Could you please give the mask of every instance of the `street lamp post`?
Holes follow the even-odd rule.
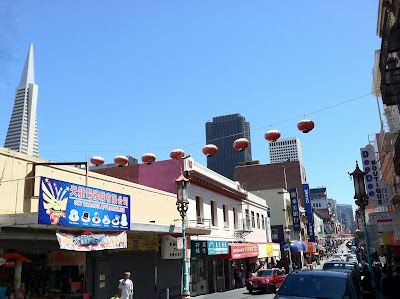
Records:
[[[290,241],[290,229],[288,228],[285,230],[286,234],[286,242],[288,246],[289,265],[289,273],[293,271],[292,259],[291,258]]]
[[[179,211],[182,221],[182,227],[183,249],[183,283],[182,298],[186,299],[190,298],[189,286],[188,279],[188,273],[186,253],[186,240],[185,223],[185,219],[186,213],[188,209],[188,192],[187,188],[189,184],[189,179],[185,178],[181,172],[181,174],[178,179],[174,180],[177,186],[177,202],[176,202],[178,213]]]
[[[375,283],[373,270],[372,265],[372,261],[370,251],[369,235],[367,229],[366,221],[365,216],[365,208],[368,204],[368,196],[365,191],[365,186],[364,177],[366,173],[360,170],[360,169],[356,160],[356,168],[353,172],[348,174],[353,178],[355,192],[354,199],[356,199],[355,203],[359,206],[362,214],[363,223],[365,239],[367,254],[369,271],[371,275],[372,281],[372,287],[375,288]]]

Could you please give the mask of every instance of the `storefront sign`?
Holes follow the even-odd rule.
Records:
[[[127,248],[127,236],[126,231],[122,232],[95,233],[86,232],[82,233],[74,232],[56,232],[57,239],[60,245],[60,249],[79,251],[93,251],[109,249]]]
[[[314,223],[313,211],[312,210],[310,193],[308,184],[303,184],[302,186],[303,190],[304,200],[305,213],[308,219],[307,232],[309,237],[309,241],[311,242],[315,242]]]
[[[159,249],[159,239],[158,235],[152,234],[134,234],[128,233],[128,245],[125,251],[158,251]]]
[[[192,256],[203,255],[215,255],[228,254],[229,252],[229,246],[228,242],[224,241],[192,241],[191,244],[191,252]]]
[[[232,259],[246,258],[251,257],[257,257],[259,253],[258,250],[258,246],[255,244],[229,244],[230,250],[230,254]]]
[[[109,229],[121,229],[130,230],[130,196],[79,185],[47,178],[41,177],[40,183],[38,224],[48,224],[64,226],[69,226],[89,228],[91,227]]]
[[[377,162],[375,156],[375,151],[373,145],[368,145],[364,148],[360,148],[362,161],[364,172],[367,173],[365,177],[365,182],[370,202],[375,206],[386,206],[390,205],[387,187],[383,180],[381,180],[380,167]]]
[[[269,257],[273,257],[274,255],[273,248],[273,244],[266,244],[266,252],[267,250],[266,254],[268,254],[265,256]]]
[[[373,213],[369,213],[369,224],[372,230],[372,231],[381,232],[392,232],[393,230],[393,212],[375,212]]]
[[[296,231],[300,231],[300,217],[298,203],[298,198],[297,189],[295,188],[289,190],[290,194],[291,203],[293,220],[293,230]]]
[[[179,239],[172,236],[167,235],[163,235],[162,237],[161,235],[161,258],[164,259],[182,259],[183,255],[183,246],[182,244],[182,249],[179,249],[177,245],[178,245],[177,239]],[[183,240],[184,239],[180,238],[181,239]]]
[[[272,245],[273,247],[273,256],[275,257],[279,257],[279,258],[281,257],[281,253],[280,244],[274,244]]]

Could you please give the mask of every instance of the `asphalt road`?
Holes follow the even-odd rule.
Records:
[[[215,293],[211,294],[196,296],[192,298],[201,299],[239,299],[246,298],[261,299],[270,298],[270,299],[274,298],[275,294],[261,292],[253,292],[253,294],[249,293],[246,288],[239,288],[241,289],[236,289],[228,291]],[[347,247],[346,247],[345,243],[344,243],[340,245],[338,249],[338,253],[347,253],[348,251]],[[316,268],[317,269],[322,269],[324,262],[331,260],[331,258],[322,261]]]

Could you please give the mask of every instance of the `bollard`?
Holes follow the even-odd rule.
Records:
[[[169,299],[169,288],[167,288],[166,291],[166,299]]]

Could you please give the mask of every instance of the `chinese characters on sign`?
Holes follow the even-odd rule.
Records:
[[[300,231],[300,214],[298,204],[298,200],[297,189],[295,188],[289,190],[290,194],[291,203],[293,220],[293,230],[296,231]]]
[[[126,230],[122,232],[98,233],[93,233],[87,232],[83,233],[75,232],[57,232],[56,235],[61,249],[79,251],[93,251],[109,249],[126,248],[127,246],[127,237]]]
[[[87,227],[91,227],[111,229],[121,229],[130,230],[130,196],[70,183],[42,177],[40,181],[39,206],[38,223],[64,226]]]
[[[314,227],[314,221],[311,203],[310,193],[308,184],[304,184],[302,185],[303,191],[304,201],[305,213],[308,219],[307,232],[309,237],[309,241],[311,242],[315,242]]]
[[[228,242],[224,241],[192,241],[191,245],[192,255],[196,256],[197,255],[213,255],[228,254],[229,252],[229,246]]]

